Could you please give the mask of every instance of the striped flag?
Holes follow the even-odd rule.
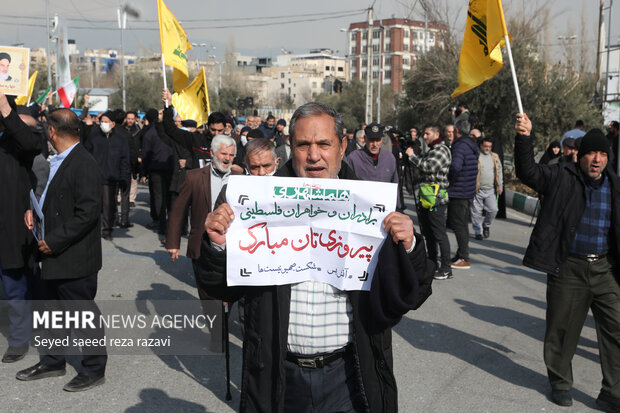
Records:
[[[78,76],[70,82],[67,83],[57,90],[58,97],[61,101],[63,108],[70,108],[75,96],[77,92],[79,80],[79,76]]]

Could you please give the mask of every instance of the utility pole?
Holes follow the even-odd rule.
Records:
[[[373,18],[373,9],[371,6],[368,10],[368,19],[367,42],[367,57],[366,100],[365,119],[365,123],[367,124],[371,123],[372,119],[372,67],[372,40]]]
[[[381,98],[382,76],[382,70],[383,56],[382,52],[383,40],[383,33],[384,27],[381,23],[379,25],[380,29],[380,33],[379,56],[379,62],[378,85],[377,108],[377,123],[381,123]]]
[[[126,22],[127,14],[121,2],[117,11],[118,22],[120,31],[120,58],[122,77],[122,95],[123,111],[126,111],[126,85],[124,57],[124,30],[126,26]]]
[[[611,32],[611,16],[612,12],[613,0],[608,0],[610,1],[608,9],[608,16],[607,37],[607,49],[606,68],[605,77],[606,75],[605,86],[604,102],[607,102],[608,98],[609,76],[610,54],[611,44],[610,40]]]
[[[598,95],[600,76],[601,55],[602,37],[603,14],[604,6],[604,0],[600,0],[599,17],[597,44],[596,63],[595,69],[596,77],[594,94],[595,100]]]
[[[48,86],[52,91],[52,84],[51,65],[50,42],[50,37],[51,37],[49,25],[49,19],[48,6],[49,0],[45,1],[46,22],[47,44],[47,60],[48,82]]]

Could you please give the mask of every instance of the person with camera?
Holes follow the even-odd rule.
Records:
[[[422,234],[426,241],[429,259],[437,261],[438,251],[437,244],[439,247],[441,264],[434,277],[436,279],[443,280],[452,278],[450,248],[446,226],[446,217],[448,200],[447,189],[449,185],[448,176],[451,163],[451,154],[450,150],[440,136],[441,127],[435,124],[431,124],[425,127],[423,137],[429,148],[428,152],[424,155],[418,156],[412,147],[407,148],[406,152],[410,162],[420,170],[420,180],[417,184],[420,200],[418,208],[418,216]]]

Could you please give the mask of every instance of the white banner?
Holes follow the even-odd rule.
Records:
[[[234,211],[235,217],[227,233],[227,285],[249,285],[256,286],[288,284],[311,280],[327,283],[341,290],[369,290],[379,251],[386,235],[382,227],[384,218],[396,208],[397,184],[363,181],[323,179],[241,176],[230,176],[227,189],[227,201]]]

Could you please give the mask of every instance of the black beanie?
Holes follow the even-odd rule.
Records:
[[[145,115],[145,117],[152,125],[152,123],[156,123],[158,119],[158,115],[159,115],[157,110],[153,108],[149,108],[151,109],[148,109]]]
[[[578,160],[584,155],[590,152],[595,151],[601,151],[606,153],[609,158],[611,152],[608,139],[600,129],[596,128],[590,130],[584,135],[579,148],[578,155]]]

